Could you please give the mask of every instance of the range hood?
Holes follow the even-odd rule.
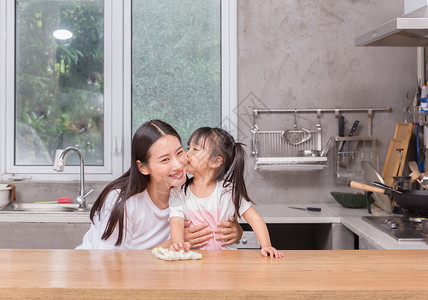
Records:
[[[355,46],[384,46],[407,47],[428,47],[428,5],[421,6],[422,7],[388,22],[371,31],[359,36],[355,40]]]

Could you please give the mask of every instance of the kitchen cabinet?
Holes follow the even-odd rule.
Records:
[[[381,249],[428,249],[428,244],[425,240],[414,242],[399,242],[362,219],[363,216],[368,216],[367,209],[352,209],[344,208],[337,203],[324,204],[305,202],[301,202],[292,206],[309,207],[320,207],[322,211],[316,212],[290,209],[287,204],[276,204],[256,205],[255,207],[266,223],[270,228],[270,233],[273,237],[273,245],[280,249],[294,250],[357,249],[362,247]],[[72,249],[81,243],[84,234],[90,226],[89,213],[27,213],[21,212],[12,214],[0,212],[0,248],[67,248]],[[373,206],[372,213],[379,216],[388,214]],[[246,230],[251,230],[244,219],[239,219],[239,222],[248,226]],[[369,245],[362,239],[367,239]]]
[[[18,249],[72,249],[81,244],[83,236],[90,226],[90,223],[77,223],[41,222],[34,223],[28,222],[0,222],[0,234],[1,248]]]
[[[358,237],[358,249],[363,250],[370,250],[383,249],[378,244],[371,240],[367,238],[363,237]]]
[[[297,224],[296,223],[290,224],[283,223],[279,224],[268,223],[267,225],[271,240],[272,246],[278,249],[295,250],[350,250],[355,248],[355,234],[344,226],[339,223],[313,223],[307,224],[303,223]],[[244,232],[252,228],[247,224],[241,224],[244,230]]]

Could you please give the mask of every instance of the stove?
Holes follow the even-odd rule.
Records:
[[[408,241],[421,241],[425,240],[425,235],[422,229],[422,221],[412,221],[404,220],[402,216],[365,216],[361,218],[372,225],[376,228],[386,233],[392,237],[399,242]]]

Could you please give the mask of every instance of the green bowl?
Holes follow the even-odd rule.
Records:
[[[331,192],[331,194],[337,202],[346,208],[362,208],[367,207],[366,196],[366,195],[362,193],[358,193],[354,194],[355,193],[335,192]],[[374,203],[374,198],[370,197],[370,204]]]

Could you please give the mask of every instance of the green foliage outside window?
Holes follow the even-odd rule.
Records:
[[[104,101],[103,97],[104,59],[104,28],[103,1],[57,1],[23,0],[18,2],[16,13],[16,141],[15,165],[51,165],[56,150],[71,146],[80,145],[87,164],[102,165],[104,146],[103,127]],[[67,29],[73,33],[73,38],[66,40],[56,40],[52,34],[57,29]]]
[[[185,145],[190,134],[197,128],[203,126],[221,126],[221,76],[220,1],[192,0],[134,0],[132,6],[132,126],[133,132],[145,121],[157,118],[169,122],[181,135]]]

